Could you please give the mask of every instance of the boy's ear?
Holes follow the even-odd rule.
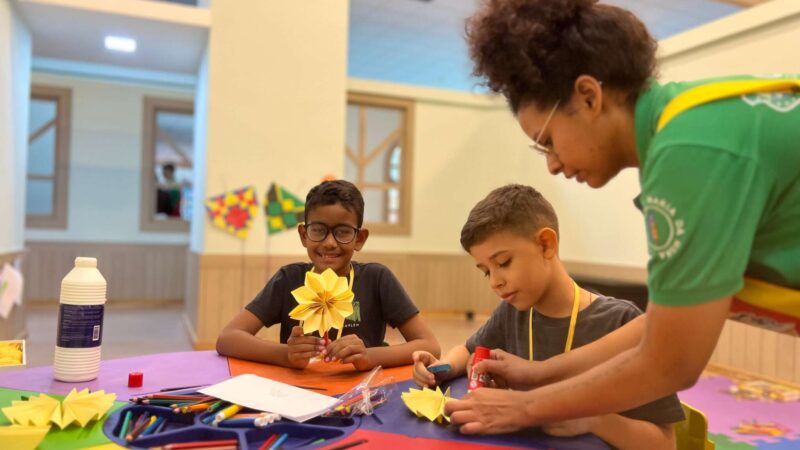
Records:
[[[546,227],[541,229],[537,233],[537,241],[541,247],[544,255],[546,259],[551,259],[558,255],[558,247],[559,245],[557,232],[551,228]]]
[[[305,232],[305,225],[301,223],[302,224],[298,224],[297,229],[301,242],[304,248],[307,248],[307,238]]]
[[[359,231],[354,242],[354,251],[360,251],[364,245],[368,238],[369,234],[369,230],[365,228],[359,229]]]

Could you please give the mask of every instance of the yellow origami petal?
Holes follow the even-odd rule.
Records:
[[[308,287],[304,285],[290,292],[299,304],[309,303],[318,301],[318,297],[317,293]]]
[[[347,280],[343,277],[339,277],[332,269],[328,268],[321,274],[325,289],[323,290],[330,292],[334,291],[338,281],[343,281],[346,288],[347,284]]]
[[[315,273],[312,271],[306,272],[305,282],[305,286],[313,291],[317,297],[326,290],[325,287],[325,282],[323,278],[320,274]]]
[[[7,450],[32,450],[36,449],[47,433],[50,429],[50,426],[36,427],[32,427],[12,425],[0,427],[0,448]]]

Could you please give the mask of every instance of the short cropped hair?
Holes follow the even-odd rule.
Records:
[[[342,205],[346,209],[356,214],[357,218],[357,227],[361,228],[363,223],[364,211],[364,200],[362,195],[356,186],[349,182],[344,180],[334,180],[330,181],[324,181],[311,189],[307,195],[305,204],[304,219],[308,223],[308,213],[318,206],[324,206],[338,204]]]
[[[547,227],[553,229],[558,235],[558,220],[552,205],[533,187],[516,184],[510,184],[505,186],[495,189],[473,207],[461,232],[461,244],[465,251],[469,252],[472,247],[483,242],[495,234],[503,232],[508,232],[531,239],[540,229]]]

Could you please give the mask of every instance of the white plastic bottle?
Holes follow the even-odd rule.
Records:
[[[78,257],[75,261],[75,267],[62,279],[58,320],[58,329],[53,370],[55,379],[67,382],[80,382],[96,379],[100,368],[103,318],[106,299],[106,281],[98,269],[96,258]]]

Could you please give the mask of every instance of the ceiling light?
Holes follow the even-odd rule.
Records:
[[[135,39],[116,36],[105,36],[105,47],[110,50],[115,51],[130,53],[135,52],[137,47],[137,43]]]

